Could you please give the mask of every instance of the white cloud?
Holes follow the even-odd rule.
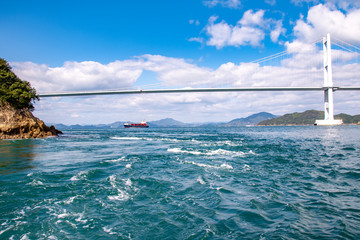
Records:
[[[193,37],[191,38],[187,41],[192,42],[198,42],[202,44],[204,41],[204,39],[200,37]]]
[[[249,10],[244,13],[242,18],[237,22],[235,26],[229,24],[223,20],[217,23],[218,16],[214,16],[210,17],[207,26],[205,27],[205,31],[209,38],[206,44],[210,46],[214,46],[218,49],[228,46],[236,46],[236,47],[249,45],[255,47],[261,45],[263,40],[265,39],[265,35],[269,34],[273,42],[277,42],[280,35],[285,33],[285,30],[282,26],[282,20],[268,19],[264,18],[265,10],[259,10],[255,12],[253,10]]]
[[[320,39],[328,33],[331,33],[332,37],[340,39],[352,43],[360,43],[360,31],[355,30],[360,28],[360,9],[353,10],[347,13],[343,13],[342,11],[329,9],[329,7],[325,5],[319,4],[319,5],[312,7],[309,11],[306,19],[300,18],[296,23],[294,29],[294,33],[297,38],[302,41],[308,42],[312,42]]]
[[[237,64],[230,62],[222,64],[216,69],[198,66],[183,59],[169,57],[158,55],[143,55],[133,60],[117,61],[104,65],[96,62],[66,63],[62,67],[54,68],[27,62],[12,64],[15,72],[19,77],[30,82],[40,93],[62,91],[79,91],[109,89],[131,89],[144,70],[156,73],[156,79],[151,79],[149,83],[159,81],[163,87],[174,88],[197,87],[222,87],[226,86],[241,87],[264,86],[321,86],[323,74],[322,51],[311,45],[298,41],[293,42],[285,44],[290,55],[284,56],[273,66],[261,65],[257,63],[243,63]],[[333,50],[333,59],[345,66],[349,62],[353,64],[352,60],[360,56],[355,53],[348,53],[338,50]],[[357,64],[351,66],[355,70],[341,68],[341,72],[356,74]]]
[[[125,61],[116,61],[106,65],[96,62],[91,61],[81,62],[65,62],[62,67],[52,67],[42,64],[42,65],[29,62],[20,63],[16,62],[11,63],[16,73],[20,78],[31,82],[31,83],[39,92],[60,91],[91,90],[125,88],[131,87],[140,76],[143,70],[139,66],[139,62],[134,60],[127,60]]]
[[[253,10],[249,10],[245,12],[242,18],[238,22],[238,24],[246,26],[262,26],[265,24],[264,15],[265,11],[264,10],[260,10],[254,13]]]
[[[239,8],[241,5],[241,1],[239,0],[204,0],[204,5],[208,6],[209,7],[214,7],[218,5],[218,4],[222,6],[222,7],[231,8]]]
[[[264,38],[265,34],[263,29],[259,28],[259,26],[263,25],[263,11],[261,10],[253,14],[251,10],[246,12],[241,20],[239,20],[236,26],[232,26],[223,21],[219,23],[214,23],[217,19],[216,17],[212,17],[209,19],[209,23],[207,27],[206,26],[206,31],[210,38],[207,43],[208,45],[213,46],[219,49],[228,46],[236,46],[247,45],[258,46]]]
[[[272,6],[274,6],[276,4],[276,0],[265,0],[266,3]]]
[[[270,35],[272,42],[276,43],[277,41],[278,43],[278,40],[281,34],[285,34],[286,33],[286,29],[284,28],[283,27],[282,21],[276,21],[275,26],[275,28],[271,31]]]
[[[200,24],[199,20],[197,20],[191,19],[190,21],[189,19],[189,24],[193,24],[197,26],[201,25]]]
[[[320,1],[318,0],[292,0],[290,1],[296,5],[302,5],[304,3],[308,3],[306,4],[313,3],[317,3]]]
[[[206,31],[210,38],[207,43],[207,45],[214,46],[215,46],[219,49],[230,44],[228,42],[231,37],[232,33],[232,26],[228,25],[225,21],[221,21],[220,23],[215,23],[216,18],[218,17],[212,17],[209,19],[209,23],[207,27],[206,26]]]
[[[291,2],[295,4],[296,5],[301,5],[304,3],[310,4],[314,4],[323,3],[327,5],[331,8],[336,9],[337,7],[339,8],[347,11],[355,8],[360,7],[360,1],[358,0],[292,0]]]
[[[290,54],[271,66],[255,63],[244,63],[236,64],[232,62],[225,63],[216,68],[201,67],[184,59],[174,58],[158,55],[144,55],[130,60],[116,61],[105,65],[97,62],[66,63],[61,67],[51,68],[45,65],[30,63],[11,63],[15,72],[19,75],[27,76],[33,86],[37,85],[41,87],[37,92],[50,91],[91,90],[104,88],[109,89],[133,87],[142,71],[149,71],[156,74],[156,78],[150,81],[160,81],[163,88],[208,87],[297,86],[322,86],[323,82],[322,59],[322,52],[313,46],[300,41],[285,44]],[[82,123],[108,123],[122,120],[127,121],[156,120],[166,117],[171,117],[186,122],[227,121],[239,117],[245,117],[255,112],[266,111],[276,114],[314,109],[322,110],[323,106],[323,92],[227,92],[225,93],[198,93],[176,94],[152,94],[63,98],[49,99],[44,97],[36,106],[36,115],[48,122],[61,122],[69,124]],[[355,62],[353,53],[345,54],[339,50],[334,50],[334,85],[359,85],[358,77],[360,70],[360,64]],[[335,97],[335,109],[339,112],[338,106],[346,106],[345,102],[356,108],[353,102],[360,102],[359,96],[350,94],[337,98],[337,91]],[[346,112],[355,114],[354,110]],[[101,83],[105,79],[106,83]]]

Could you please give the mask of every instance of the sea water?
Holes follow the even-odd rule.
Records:
[[[360,239],[360,126],[317,127],[313,126],[287,127],[194,128],[166,128],[99,130],[66,130],[61,137],[31,140],[0,140],[0,239]]]

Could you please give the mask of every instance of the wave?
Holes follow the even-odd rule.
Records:
[[[108,226],[106,226],[101,229],[105,230],[103,231],[111,235],[115,235],[117,233],[112,231],[114,229]]]
[[[123,156],[123,157],[116,159],[110,160],[106,160],[103,162],[112,163],[124,161],[127,161],[126,157]]]
[[[193,139],[189,140],[180,139],[172,138],[162,138],[152,137],[154,138],[148,137],[110,137],[110,139],[117,140],[131,140],[129,141],[137,140],[152,141],[156,141],[173,142],[196,142],[200,143],[202,142]]]
[[[172,153],[181,154],[202,155],[210,156],[219,155],[224,155],[231,156],[242,157],[249,154],[253,154],[255,153],[251,150],[247,153],[240,151],[231,151],[222,149],[212,150],[199,151],[195,150],[183,150],[180,148],[171,148],[167,149],[167,151]]]
[[[115,175],[111,175],[109,178],[109,181],[112,187],[116,190],[118,194],[109,196],[108,197],[109,200],[123,201],[127,201],[128,200],[132,197],[131,192],[137,191],[137,188],[134,187],[133,188],[131,179],[122,180],[123,184],[122,186],[117,180]]]
[[[142,140],[142,138],[136,137],[110,137],[111,139],[116,140]]]
[[[71,178],[70,180],[73,181],[77,181],[86,179],[89,172],[90,171],[80,171],[79,173],[72,177]]]
[[[219,166],[220,165],[213,165],[201,163],[199,163],[192,161],[185,161],[186,164],[192,164],[200,167],[207,168],[220,169],[231,170],[234,168],[230,165],[231,164],[223,163]],[[199,182],[201,183],[200,180]],[[199,178],[198,179],[199,181]]]
[[[39,180],[35,180],[35,178],[33,181],[25,185],[38,186],[44,186],[44,183]]]
[[[200,176],[197,178],[197,183],[198,181],[201,185],[205,185],[206,183],[202,176]]]

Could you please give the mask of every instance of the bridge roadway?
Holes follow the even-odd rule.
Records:
[[[343,90],[348,91],[356,90],[360,90],[360,86],[355,87],[258,87],[236,88],[195,88],[173,89],[157,89],[143,90],[139,89],[135,90],[120,90],[112,91],[74,92],[54,93],[50,93],[38,94],[39,98],[54,97],[61,97],[80,96],[103,95],[131,94],[143,94],[166,93],[182,93],[213,92],[238,92],[261,91],[323,91],[327,89],[331,88],[335,91]]]

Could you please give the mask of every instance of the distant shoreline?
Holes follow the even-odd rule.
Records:
[[[171,118],[167,118],[156,121],[152,121],[148,122],[150,128],[177,128],[181,127],[185,128],[190,127],[194,128],[201,127],[220,127],[224,128],[229,127],[243,127],[266,126],[309,126],[314,125],[316,119],[323,119],[323,111],[309,110],[301,113],[297,113],[285,114],[281,116],[277,116],[270,113],[264,112],[253,114],[245,118],[240,118],[234,119],[228,122],[197,123],[184,123]],[[124,124],[128,121],[118,121],[110,124],[100,124],[82,125],[78,124],[74,125],[54,124],[58,129],[66,130],[75,129],[119,129],[124,128]],[[360,115],[339,114],[334,117],[337,119],[343,119],[344,123],[343,125],[357,125],[360,121]]]

